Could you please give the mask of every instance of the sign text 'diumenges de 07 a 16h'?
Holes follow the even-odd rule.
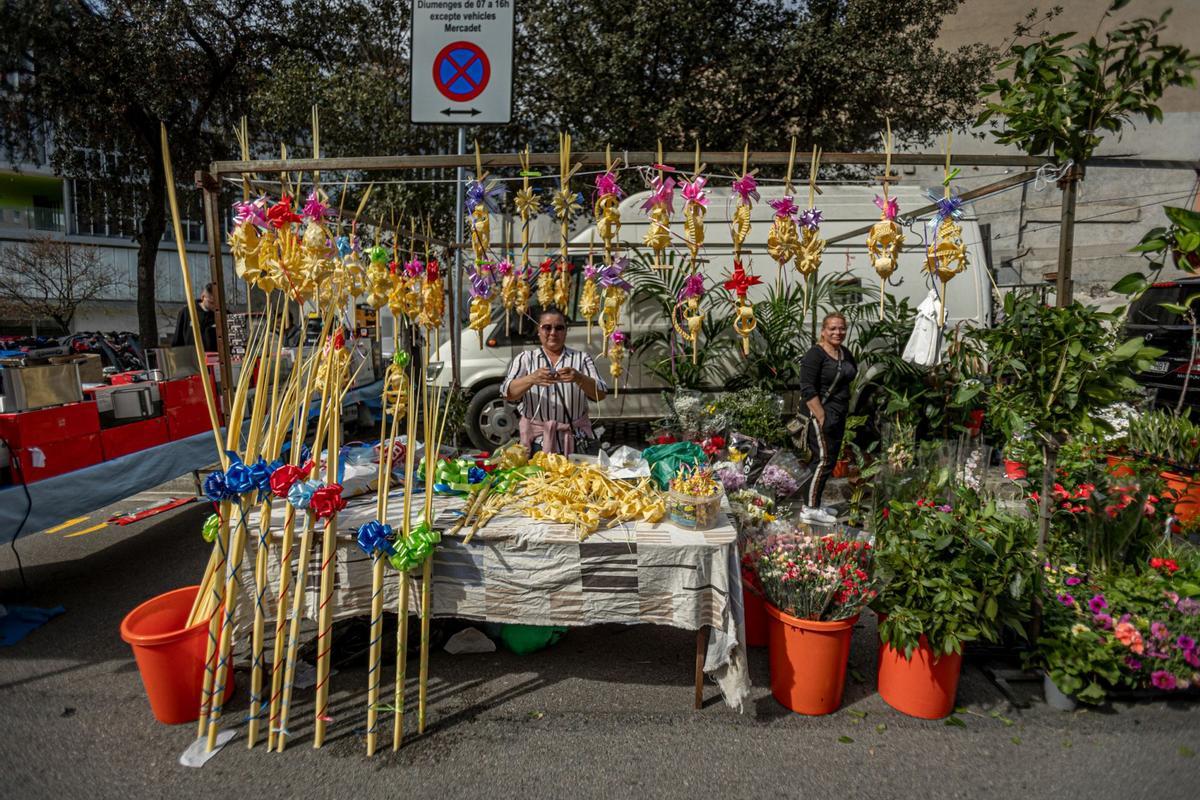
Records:
[[[412,0],[411,119],[413,123],[442,124],[504,124],[510,122],[512,103],[512,71],[514,34],[514,0]]]

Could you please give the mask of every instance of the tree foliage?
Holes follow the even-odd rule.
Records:
[[[1061,161],[1086,162],[1099,145],[1104,132],[1118,134],[1139,115],[1149,122],[1162,121],[1162,113],[1157,103],[1169,86],[1194,86],[1193,72],[1200,67],[1200,60],[1185,48],[1160,41],[1170,13],[1170,8],[1157,19],[1139,18],[1120,24],[1100,38],[1095,34],[1083,41],[1067,44],[1078,35],[1073,32],[1018,37],[997,70],[1011,70],[1011,76],[983,86],[981,91],[992,98],[976,122],[980,125],[996,117],[1003,126],[992,133],[999,143],[1013,144],[1030,155],[1053,155]],[[1128,0],[1115,0],[1100,22],[1126,5]]]
[[[0,302],[12,309],[20,310],[33,319],[51,319],[65,332],[69,332],[77,310],[81,306],[104,295],[111,286],[115,276],[93,247],[75,245],[47,236],[38,236],[27,242],[14,244],[0,249]]]

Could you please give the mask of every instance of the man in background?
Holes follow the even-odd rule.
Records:
[[[197,314],[202,344],[205,352],[216,352],[218,348],[215,315],[218,308],[215,283],[207,283],[203,289],[199,298],[190,306],[185,306],[179,311],[172,346],[186,346],[194,343],[193,331],[188,313],[192,311]]]

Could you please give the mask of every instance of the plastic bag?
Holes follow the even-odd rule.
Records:
[[[675,476],[683,465],[695,466],[704,465],[707,460],[701,448],[692,442],[677,442],[671,444],[651,446],[643,451],[642,456],[649,465],[651,477],[655,480],[660,489],[667,490],[671,478]]]
[[[620,446],[607,457],[607,464],[603,458],[601,464],[607,468],[609,477],[616,479],[633,479],[649,477],[651,473],[649,464],[643,456],[642,452],[629,446]]]
[[[789,498],[799,490],[804,476],[804,469],[794,454],[788,451],[784,450],[776,453],[766,465],[758,479],[755,488],[764,493],[779,499]]]

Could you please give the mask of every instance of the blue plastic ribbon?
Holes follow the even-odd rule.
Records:
[[[393,537],[393,531],[392,527],[377,520],[372,520],[359,527],[356,534],[357,543],[364,552],[370,556],[381,550],[389,556],[395,554],[395,549],[391,541]]]
[[[250,469],[233,451],[226,451],[231,463],[225,472],[225,481],[229,491],[234,494],[239,495],[249,492],[255,488]]]
[[[297,509],[304,510],[308,509],[312,497],[316,490],[322,485],[319,481],[313,480],[306,481],[297,481],[291,488],[288,493],[288,502]]]
[[[216,503],[234,497],[236,493],[231,492],[228,485],[225,472],[221,470],[217,470],[210,473],[206,478],[204,484],[204,492],[207,497]]]
[[[268,464],[260,455],[253,465],[249,467],[251,481],[258,490],[260,502],[271,494],[271,477],[275,470],[282,466],[283,462],[279,460],[275,460]]]

